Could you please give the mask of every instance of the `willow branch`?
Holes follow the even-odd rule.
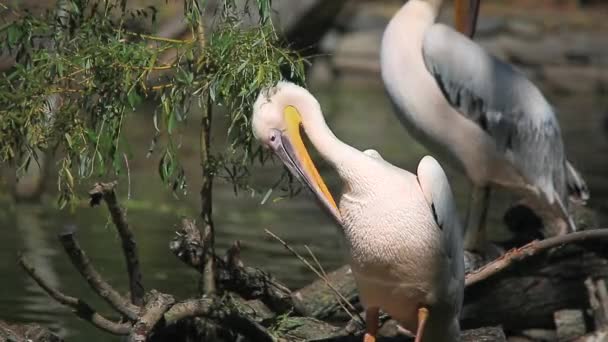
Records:
[[[89,304],[77,298],[69,296],[54,288],[49,284],[36,272],[34,267],[22,256],[19,259],[19,264],[38,285],[51,297],[59,303],[72,308],[77,316],[89,322],[96,327],[102,330],[115,335],[127,335],[132,327],[127,323],[118,323],[110,320],[97,313]]]
[[[592,239],[608,239],[608,229],[603,228],[570,233],[541,240],[536,240],[531,242],[520,248],[514,248],[495,260],[466,275],[465,282],[465,286],[470,286],[487,279],[499,273],[508,268],[515,263],[522,261],[527,258],[541,253],[549,249],[571,243],[578,243]]]
[[[132,320],[138,320],[139,308],[131,304],[128,300],[123,297],[106,282],[105,282],[100,274],[95,270],[90,261],[75,239],[73,232],[67,232],[59,236],[60,241],[74,266],[89,284],[94,291],[114,308],[122,314]]]
[[[140,268],[136,242],[135,238],[127,222],[125,213],[119,204],[114,190],[116,182],[110,183],[96,183],[91,191],[89,191],[90,201],[92,206],[98,204],[101,198],[105,201],[112,218],[114,224],[122,241],[122,248],[125,259],[129,280],[129,287],[131,295],[131,302],[139,307],[143,305],[144,288],[142,281],[142,276]]]

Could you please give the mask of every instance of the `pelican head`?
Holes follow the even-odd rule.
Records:
[[[476,28],[477,20],[478,15],[479,11],[480,0],[456,0],[454,5],[455,23],[457,30],[471,38],[474,36]]]
[[[303,142],[300,130],[302,126],[302,115],[308,115],[309,120],[315,113],[321,115],[319,104],[307,90],[294,84],[286,82],[279,82],[276,86],[264,89],[260,93],[254,105],[252,119],[252,125],[254,136],[263,146],[271,149],[280,159],[290,172],[309,188],[325,209],[329,211],[332,216],[339,221],[339,211],[335,202],[324,181],[320,175]]]

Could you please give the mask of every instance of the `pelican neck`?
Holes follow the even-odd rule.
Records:
[[[353,155],[361,152],[348,145],[335,136],[325,121],[321,108],[317,101],[310,95],[306,101],[301,101],[299,110],[302,121],[302,126],[311,143],[323,158],[335,167],[338,172],[342,175],[341,170],[348,166],[349,161],[351,161]]]

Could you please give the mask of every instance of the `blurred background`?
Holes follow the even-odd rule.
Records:
[[[529,76],[556,108],[568,157],[584,176],[591,191],[589,207],[596,211],[600,225],[608,224],[608,2],[596,0],[485,0],[482,4],[475,40],[496,56],[515,65]],[[310,57],[311,65],[308,74],[308,86],[320,101],[329,125],[338,137],[359,149],[375,148],[386,160],[412,172],[427,151],[411,138],[397,119],[385,94],[379,72],[379,47],[384,26],[404,1],[366,1],[362,0],[300,1],[274,0],[275,23],[288,41]],[[79,239],[98,269],[108,281],[123,291],[128,289],[117,237],[105,209],[89,208],[84,201],[76,210],[58,210],[55,203],[55,180],[52,161],[46,176],[34,172],[16,187],[13,170],[3,167],[0,189],[0,319],[16,322],[43,322],[71,341],[111,341],[108,335],[96,330],[47,297],[16,264],[17,253],[26,253],[52,283],[69,294],[86,299],[103,312],[110,312],[109,308],[94,296],[70,264],[56,239],[56,234],[72,223],[77,226]],[[261,267],[295,289],[315,279],[315,275],[277,243],[264,234],[264,229],[270,229],[301,251],[308,244],[327,271],[346,262],[338,231],[304,192],[291,199],[280,199],[278,193],[266,193],[281,175],[281,167],[277,164],[252,169],[254,187],[261,190],[254,194],[242,192],[235,194],[231,185],[218,181],[214,189],[214,214],[219,254],[236,240],[241,240],[243,261],[248,265]],[[197,292],[198,275],[170,254],[168,243],[181,216],[197,217],[199,208],[200,169],[198,154],[197,117],[190,118],[197,124],[184,131],[180,153],[186,169],[189,192],[177,197],[159,182],[157,166],[159,156],[146,157],[154,129],[151,117],[156,103],[149,102],[126,125],[130,150],[128,173],[118,178],[120,195],[137,238],[146,285],[185,298]],[[183,2],[171,0],[130,0],[130,7],[156,6],[159,11],[156,26],[133,23],[135,29],[170,37],[178,37],[187,33],[183,19]],[[503,228],[503,216],[512,199],[501,193],[495,194],[491,204],[490,221],[495,241],[505,240],[509,235]],[[457,198],[459,211],[464,216],[469,185],[464,176],[445,165]],[[4,4],[39,12],[54,6],[54,1],[24,0],[2,0]],[[214,122],[213,146],[222,149],[226,122],[219,119]],[[329,185],[335,191],[340,191],[337,176],[313,155]],[[449,2],[443,9],[441,21],[452,24]],[[10,21],[11,14],[1,6],[0,20]],[[4,55],[0,61],[3,68],[11,65],[11,57]],[[81,189],[83,195],[90,184],[84,184]]]

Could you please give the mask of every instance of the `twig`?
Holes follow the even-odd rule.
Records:
[[[59,235],[60,241],[75,267],[88,283],[94,291],[114,308],[132,320],[138,320],[139,308],[131,304],[107,283],[103,280],[101,275],[94,269],[90,261],[75,239],[73,232],[68,232]]]
[[[335,288],[324,274],[323,274],[312,265],[311,265],[307,259],[303,257],[288,244],[283,240],[279,237],[267,229],[265,229],[266,234],[270,235],[272,237],[280,243],[289,251],[295,256],[305,265],[310,269],[321,279],[323,279],[326,284],[334,293],[338,298],[337,298],[340,305],[347,313],[352,319],[358,318],[360,323],[364,325],[364,321],[352,304]]]
[[[129,286],[131,297],[131,302],[139,307],[143,305],[144,288],[142,281],[142,275],[140,269],[135,238],[127,222],[125,214],[118,204],[117,198],[114,189],[116,182],[110,183],[96,183],[89,193],[91,206],[98,204],[102,198],[106,203],[114,224],[118,232],[122,242],[122,247],[129,278]]]
[[[361,321],[357,321],[358,317],[360,320],[361,316],[359,315],[354,315],[350,311],[356,312],[354,307],[336,288],[335,291],[338,297],[338,303],[345,312],[350,316],[351,320],[355,320],[358,323],[364,323]],[[322,275],[322,278],[326,284],[332,288],[333,286],[329,280],[325,271],[321,264],[315,255],[309,247],[306,245],[304,246],[313,260],[316,264]],[[350,305],[347,309],[346,305]]]
[[[131,175],[129,163],[128,158],[126,153],[123,153],[123,159],[124,159],[127,171],[127,177],[128,185],[127,190],[128,188],[127,195],[127,201],[131,200]],[[126,214],[126,208],[125,210],[125,216]]]
[[[59,303],[72,308],[77,316],[89,322],[100,329],[115,335],[126,335],[129,333],[131,326],[127,323],[118,323],[110,320],[97,313],[89,304],[77,298],[66,295],[58,290],[54,288],[38,275],[33,266],[21,255],[18,262],[21,266],[28,274],[45,292]]]
[[[171,295],[163,294],[153,289],[148,296],[150,297],[146,301],[145,312],[133,326],[131,334],[129,335],[128,342],[145,342],[147,339],[150,333],[155,326],[164,316],[164,315],[171,307],[175,303],[175,299]]]
[[[513,249],[509,251],[497,259],[466,275],[465,282],[465,286],[470,286],[480,282],[510,267],[513,263],[521,261],[527,258],[538,254],[548,249],[564,245],[569,243],[580,242],[591,239],[608,239],[608,229],[601,228],[571,233],[553,237],[542,240],[536,240],[529,243],[522,247]]]

